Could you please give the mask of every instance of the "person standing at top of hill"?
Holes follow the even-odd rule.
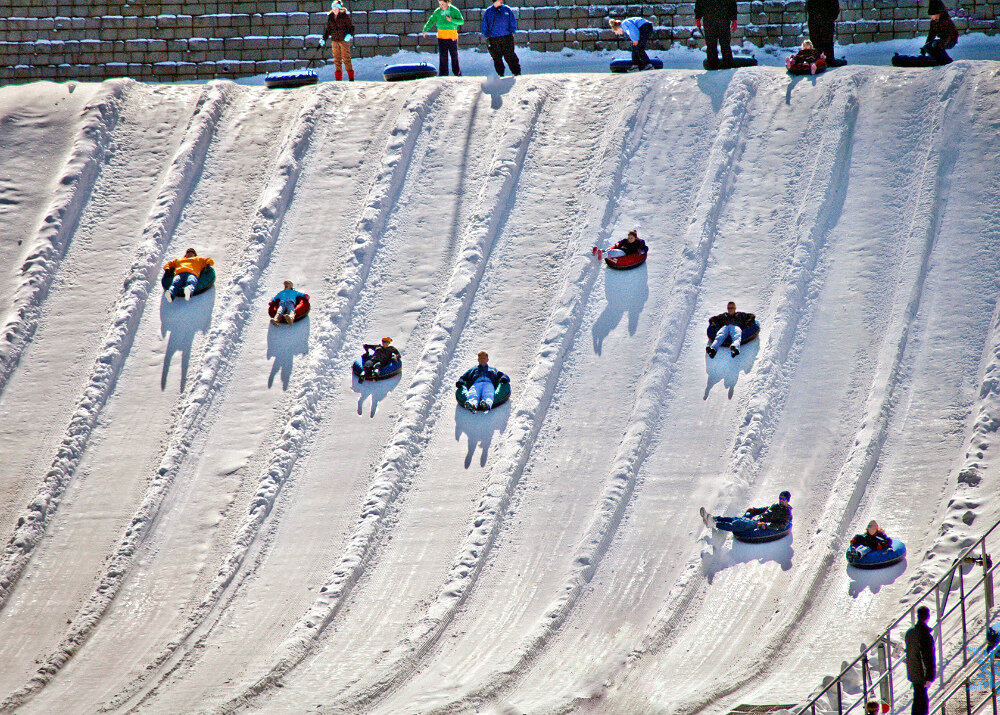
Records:
[[[627,35],[631,42],[632,62],[640,71],[651,68],[651,62],[645,50],[653,32],[654,27],[652,23],[640,17],[630,17],[624,20],[609,18],[610,29],[618,36]]]
[[[519,60],[515,52],[514,34],[517,30],[517,20],[512,10],[504,4],[504,0],[494,0],[491,6],[484,11],[481,22],[481,33],[487,39],[488,47],[497,74],[502,77],[505,73],[504,66],[505,60],[513,75],[517,76],[521,74],[521,68]]]
[[[827,67],[837,67],[846,64],[845,60],[835,58],[834,53],[836,21],[840,13],[840,7],[839,0],[806,0],[806,9],[808,17],[808,29],[810,38],[817,52],[825,56]]]
[[[706,64],[709,70],[733,68],[733,58],[731,45],[732,33],[737,30],[737,7],[736,0],[695,0],[695,23],[697,28],[703,32],[706,43]],[[721,66],[719,62],[718,51],[721,47]]]
[[[355,75],[351,59],[350,42],[355,31],[353,23],[348,12],[339,0],[335,0],[332,4],[329,12],[321,46],[329,38],[335,70],[335,80],[343,80],[343,69],[346,69],[349,81],[354,81]]]
[[[454,76],[461,76],[458,51],[458,28],[464,24],[464,19],[459,9],[451,4],[450,0],[438,0],[439,7],[433,11],[424,26],[423,31],[427,35],[432,27],[436,29],[439,53],[439,76],[449,76],[449,55],[451,59],[451,71]]]
[[[930,0],[928,10],[931,21],[926,43],[922,48],[922,53],[928,54],[940,65],[952,63],[952,59],[945,51],[954,47],[957,43],[959,35],[957,29],[948,12],[942,0]]]

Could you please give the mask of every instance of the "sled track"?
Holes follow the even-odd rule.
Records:
[[[110,80],[87,107],[71,154],[57,183],[58,187],[34,239],[34,247],[18,272],[23,279],[14,297],[11,314],[0,331],[0,391],[1,395],[37,327],[41,308],[82,212],[93,189],[120,118],[120,107],[127,90],[135,84],[130,80]]]
[[[301,111],[288,136],[274,176],[265,192],[255,218],[246,250],[234,273],[236,277],[231,284],[234,295],[225,314],[212,330],[208,340],[202,369],[189,395],[165,455],[140,507],[100,578],[94,593],[79,613],[61,644],[39,669],[31,682],[5,700],[3,708],[15,707],[36,692],[60,670],[93,630],[116,595],[131,565],[137,549],[145,539],[161,505],[181,466],[189,448],[188,436],[196,432],[205,419],[213,387],[224,377],[233,349],[242,334],[256,283],[269,257],[296,179],[302,155],[308,145],[319,100],[317,93]],[[206,128],[214,127],[214,117]],[[208,149],[206,140],[201,150]]]
[[[335,704],[334,708],[356,713],[370,706],[396,689],[412,675],[418,664],[436,644],[474,588],[483,567],[489,557],[517,486],[546,416],[565,357],[575,341],[581,324],[586,304],[602,265],[588,260],[574,270],[568,271],[562,282],[563,288],[550,317],[522,395],[517,401],[496,461],[482,490],[485,494],[477,505],[469,532],[451,566],[448,579],[423,615],[387,657],[388,666],[380,668],[387,673],[355,695]],[[608,237],[616,200],[621,192],[622,175],[627,162],[621,156],[631,156],[637,148],[637,138],[647,118],[652,91],[649,85],[633,84],[625,105],[634,107],[629,113],[619,112],[591,163],[593,168],[582,195],[589,197],[582,209],[579,236],[569,247],[570,266],[592,243],[595,235],[602,241]]]
[[[267,674],[220,708],[222,712],[236,712],[273,686],[308,655],[319,636],[335,617],[347,596],[371,560],[385,521],[397,496],[408,488],[409,472],[422,447],[422,426],[434,402],[442,382],[448,356],[452,353],[467,319],[478,281],[482,276],[496,237],[506,219],[525,155],[539,117],[551,90],[543,93],[532,87],[510,112],[512,127],[498,146],[472,216],[447,289],[446,297],[438,311],[416,369],[396,426],[362,507],[360,519],[331,578],[321,589],[321,595],[278,648],[277,655]]]

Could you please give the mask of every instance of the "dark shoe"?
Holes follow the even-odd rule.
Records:
[[[477,408],[478,412],[485,412],[489,411],[490,407],[485,401],[481,402],[480,402]]]
[[[365,379],[365,377],[364,373],[360,373],[362,374],[358,374],[357,378],[359,383],[360,384],[364,383]]]
[[[710,345],[706,347],[706,352],[710,358],[714,358],[716,355],[716,350]]]
[[[739,349],[735,346],[731,346],[731,354],[733,358],[737,357],[740,353]]]

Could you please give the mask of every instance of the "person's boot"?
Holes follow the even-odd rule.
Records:
[[[716,355],[716,350],[710,345],[709,344],[706,348],[706,352],[710,358],[714,358]]]
[[[193,294],[194,286],[189,285],[184,288],[184,297],[186,301],[189,301]]]
[[[339,70],[335,70],[335,80],[340,82],[343,78],[343,73],[342,71],[338,69]]]
[[[731,354],[733,358],[737,357],[740,353],[740,352],[737,346],[731,346]]]
[[[288,325],[290,325],[294,324],[295,320],[294,315],[292,314],[286,314],[282,317]]]
[[[353,82],[355,79],[355,73],[353,69],[349,70],[347,70],[348,78],[348,80]]]
[[[167,302],[172,302],[174,298],[174,295],[172,289],[169,289],[165,291],[164,296]]]

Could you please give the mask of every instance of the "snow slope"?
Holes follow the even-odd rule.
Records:
[[[0,709],[16,713],[163,712],[718,712],[738,703],[800,701],[948,565],[954,554],[1000,516],[991,461],[1000,419],[1000,167],[1000,63],[960,61],[929,72],[853,66],[812,78],[791,78],[775,68],[709,73],[676,70],[621,76],[583,74],[320,85],[290,92],[236,85],[42,84],[0,89],[2,304],[6,306],[0,352],[0,517],[8,539],[0,563]],[[792,491],[794,539],[752,548],[706,532],[696,509],[735,514]],[[512,378],[510,405],[476,416],[455,406],[453,383],[481,348]],[[860,577],[844,569],[844,545],[873,516],[909,545],[906,566]],[[217,286],[189,303],[161,299],[159,268],[190,245],[217,261]],[[731,300],[760,317],[762,334],[737,357],[704,355],[705,321]],[[360,345],[391,334],[406,360],[400,378],[358,386],[349,374]],[[609,272],[589,255],[636,226],[653,251],[642,269]],[[269,326],[264,306],[286,278],[312,297],[312,315],[292,328]]]

